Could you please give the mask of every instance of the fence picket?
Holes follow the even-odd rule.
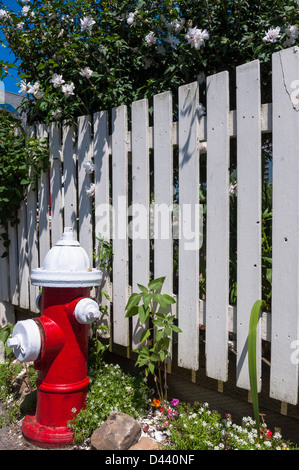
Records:
[[[270,383],[270,397],[296,405],[298,400],[298,363],[296,349],[298,350],[298,314],[299,310],[298,299],[299,253],[298,227],[299,221],[298,195],[299,173],[298,166],[299,130],[299,104],[298,100],[299,58],[299,48],[295,47],[273,54],[273,241],[272,304],[271,370]]]
[[[198,86],[195,82],[189,85],[179,87],[179,128],[178,132],[179,142],[179,195],[180,213],[179,217],[181,233],[179,235],[179,272],[178,305],[179,310],[178,323],[182,331],[178,338],[178,362],[180,366],[197,371],[199,362],[199,277],[199,201],[199,137],[198,133],[199,125],[199,95]]]
[[[172,215],[174,186],[173,177],[173,153],[172,130],[172,94],[167,92],[154,96],[154,207],[159,210],[161,208],[160,212],[154,211],[154,278],[165,277],[163,288],[163,292],[172,295],[173,291],[173,242]]]
[[[207,118],[207,238],[206,271],[206,361],[207,375],[218,380],[227,381],[228,369],[228,318],[229,296],[229,77],[228,72],[223,72],[207,78],[207,107],[209,111]],[[216,330],[218,334],[214,335]]]
[[[24,309],[29,309],[29,287],[28,283],[29,279],[29,269],[27,251],[26,244],[27,246],[27,220],[26,205],[25,201],[22,201],[20,208],[18,212],[18,217],[20,221],[17,227],[18,239],[18,261],[19,283],[19,306]]]
[[[9,267],[10,289],[10,302],[14,305],[18,305],[19,301],[19,288],[18,271],[17,266],[18,268],[18,256],[17,233],[17,227],[10,224],[8,226],[8,236],[10,241],[9,252]]]
[[[130,235],[132,242],[132,292],[139,292],[138,284],[147,285],[149,281],[150,260],[149,229],[149,204],[150,200],[149,175],[150,166],[149,155],[148,106],[148,101],[145,99],[132,103],[132,127],[131,136],[132,158],[132,213],[129,214],[132,218],[130,225],[132,229]],[[140,343],[140,337],[144,328],[140,324],[138,316],[132,318],[132,348],[136,349]]]
[[[114,218],[113,223],[113,338],[115,343],[124,346],[128,346],[129,340],[128,320],[125,316],[125,307],[127,303],[129,291],[129,283],[128,270],[129,266],[128,249],[128,235],[127,231],[128,217],[128,134],[127,111],[126,105],[112,109],[112,192],[113,214]]]
[[[62,203],[62,180],[61,157],[60,150],[61,152],[61,131],[60,126],[51,123],[49,137],[50,159],[50,183],[51,205],[51,245],[54,246],[59,239],[60,241],[63,232]]]
[[[67,227],[72,227],[76,239],[78,238],[77,221],[77,182],[76,167],[75,144],[74,127],[72,126],[63,125],[62,138],[62,150],[63,172],[63,192],[64,214],[64,225]]]
[[[95,234],[96,238],[95,243],[95,251],[98,256],[99,250],[99,236],[110,243],[111,236],[110,211],[110,198],[109,175],[109,162],[110,158],[109,147],[108,111],[103,111],[94,115],[94,162],[95,168],[94,172],[95,178]],[[110,302],[105,296],[101,296],[101,290],[108,292],[108,295],[111,296],[111,289],[110,274],[108,270],[100,265],[98,260],[96,260],[97,267],[102,270],[103,276],[99,294],[102,305],[107,307],[107,316],[102,315],[100,321],[110,329],[111,328],[110,317]],[[105,262],[109,264],[112,260],[106,259]]]
[[[33,269],[40,267],[39,261],[38,238],[38,213],[37,209],[38,205],[37,198],[37,194],[32,183],[27,189],[27,206],[26,204],[27,212],[26,216],[27,222],[27,231],[28,251],[28,255],[29,275]],[[31,285],[30,277],[28,281],[29,285],[29,303],[30,311],[37,314],[38,310],[36,304],[36,299],[38,295],[39,287]],[[33,137],[35,133],[34,128],[30,127],[27,132],[28,137]]]
[[[238,352],[237,361],[237,385],[241,388],[250,389],[248,370],[247,340],[251,310],[255,301],[261,298],[261,156],[261,103],[260,80],[260,65],[258,60],[237,67],[237,228],[238,232],[237,241],[237,348]],[[257,389],[261,389],[261,359],[260,326],[259,322],[257,349],[257,362],[259,382]]]
[[[9,271],[8,258],[7,256],[3,257],[2,257],[7,250],[7,249],[4,245],[4,241],[1,236],[0,239],[0,272],[1,276],[0,279],[1,283],[0,296],[0,301],[10,302],[9,287]],[[5,231],[4,227],[0,226],[1,233]]]
[[[38,179],[38,194],[39,224],[39,259],[40,265],[42,265],[45,257],[48,252],[50,248],[50,237],[49,214],[49,173],[45,171]],[[47,130],[45,125],[39,124],[36,129],[36,136],[42,138],[47,137]]]
[[[79,235],[79,240],[80,244],[85,250],[90,258],[92,258],[93,243],[92,238],[92,225],[91,206],[92,196],[89,196],[86,191],[91,188],[92,181],[90,176],[86,171],[83,164],[91,160],[91,121],[89,116],[81,116],[78,120],[78,195]]]

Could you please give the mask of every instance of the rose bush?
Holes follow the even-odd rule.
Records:
[[[29,120],[73,119],[79,115],[86,114],[124,104],[167,90],[176,91],[178,86],[223,70],[233,72],[236,66],[253,59],[260,59],[264,73],[265,96],[270,85],[270,58],[274,51],[298,43],[298,4],[297,0],[256,2],[252,0],[184,1],[173,1],[125,0],[120,3],[114,0],[99,1],[93,0],[61,1],[19,0],[20,12],[16,13],[7,9],[4,2],[0,0],[0,21],[7,41],[18,61],[17,67],[22,81],[20,90],[26,97],[23,106],[28,112]],[[2,62],[2,78],[7,72],[7,66]]]

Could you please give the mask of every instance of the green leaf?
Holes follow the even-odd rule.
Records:
[[[168,304],[164,298],[162,294],[153,294],[153,298],[156,302],[160,304],[162,308],[166,308]]]
[[[152,280],[148,285],[148,289],[151,290],[156,290],[161,288],[164,282],[165,278],[165,276]]]
[[[142,285],[137,283],[137,285],[142,292],[147,293],[148,291],[147,287],[146,287]]]
[[[249,324],[248,341],[248,359],[249,375],[251,391],[253,407],[256,424],[257,431],[259,436],[260,429],[259,406],[257,384],[256,356],[256,350],[257,346],[256,342],[257,330],[257,326],[261,309],[261,308],[265,306],[265,302],[261,300],[257,300],[254,304],[251,312]]]
[[[138,313],[140,320],[141,324],[144,324],[147,320],[148,319],[150,310],[148,309],[149,308],[145,309],[144,305],[140,305],[138,308]]]
[[[141,334],[140,341],[143,342],[150,337],[150,330],[146,330]]]
[[[133,305],[129,311],[128,310],[125,316],[127,318],[132,317],[138,314],[138,308],[136,305],[134,307]]]
[[[150,363],[148,364],[148,368],[153,375],[154,373],[155,368],[154,364]]]
[[[130,297],[125,308],[128,312],[132,309],[131,308],[137,305],[141,299],[141,294],[133,293]]]
[[[143,301],[145,309],[147,309],[152,299],[152,294],[150,293],[144,293],[142,296]]]

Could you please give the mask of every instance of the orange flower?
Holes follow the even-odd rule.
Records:
[[[161,402],[157,399],[153,399],[153,406],[157,407],[158,408],[160,406]]]

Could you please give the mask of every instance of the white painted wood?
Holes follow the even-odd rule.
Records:
[[[61,239],[63,231],[62,204],[62,179],[61,156],[61,130],[59,125],[53,123],[50,127],[49,137],[50,159],[50,183],[51,205],[51,246],[55,245],[57,241]]]
[[[17,234],[17,230],[16,226],[12,226],[9,222],[8,227],[8,234],[10,242],[9,249],[9,258],[8,256],[9,264],[10,290],[10,302],[14,305],[18,305],[19,301],[19,292],[18,269],[18,255]]]
[[[8,250],[8,248],[4,246],[4,240],[1,236],[0,239],[0,280],[1,284],[0,295],[0,299],[1,301],[10,302],[10,297],[9,274],[9,267],[8,258],[7,256],[3,257],[2,257]],[[6,232],[6,231],[1,225],[0,227],[0,232],[1,234]]]
[[[248,333],[251,310],[256,300],[261,299],[261,107],[260,84],[260,65],[258,60],[237,67],[237,182],[238,186],[237,193],[237,319],[237,385],[242,388],[250,389],[248,369]],[[261,358],[260,325],[259,321],[257,347],[258,388],[261,388]]]
[[[44,259],[50,248],[50,236],[49,213],[49,173],[48,171],[39,176],[38,181],[38,205],[39,215],[38,219],[39,221],[38,226],[39,248],[39,262],[42,267]],[[36,137],[45,138],[47,137],[47,127],[43,124],[38,124],[36,128]]]
[[[19,306],[24,309],[29,309],[29,269],[27,251],[27,219],[26,202],[22,201],[20,208],[18,212],[19,223],[17,227],[18,243],[18,260],[19,282]]]
[[[64,227],[72,227],[76,239],[78,238],[77,229],[77,179],[76,164],[75,143],[74,126],[68,126],[64,124],[62,134],[62,150],[63,172],[63,190],[64,212]]]
[[[173,291],[173,237],[172,222],[173,196],[173,167],[172,116],[173,108],[171,92],[165,92],[154,97],[154,203],[157,210],[154,214],[154,225],[156,222],[158,226],[154,227],[154,277],[157,278],[165,276],[165,279],[162,292],[172,295]]]
[[[207,78],[207,144],[208,148],[207,159],[207,235],[206,274],[206,367],[208,376],[221,381],[227,381],[228,373],[228,317],[229,295],[229,162],[229,77],[228,72],[222,72]]]
[[[129,291],[128,282],[128,176],[128,156],[127,109],[125,105],[112,109],[112,199],[114,220],[113,221],[113,338],[115,343],[124,346],[128,346],[129,342],[128,320],[125,316],[125,307],[127,303]]]
[[[178,315],[178,324],[182,331],[178,336],[178,366],[193,370],[198,370],[199,342],[199,310],[198,306],[199,292],[199,246],[200,234],[195,219],[199,222],[199,117],[199,94],[197,82],[179,88],[179,128],[178,132],[179,142],[179,194],[180,216],[179,262]]]
[[[90,189],[92,182],[91,176],[86,171],[83,164],[91,160],[92,156],[91,151],[91,121],[89,116],[82,116],[78,118],[78,151],[77,155],[78,161],[78,199],[79,209],[78,207],[79,215],[79,240],[81,245],[85,250],[92,261],[93,253],[92,228],[92,213],[91,215],[93,196],[89,197],[86,191]]]
[[[149,228],[149,220],[150,186],[149,173],[150,169],[149,154],[148,121],[148,102],[145,98],[144,100],[137,101],[132,104],[132,165],[132,199],[131,214],[132,218],[129,231],[132,245],[132,292],[139,292],[138,283],[146,286],[150,279],[149,271],[150,269],[150,251]],[[140,343],[140,337],[145,328],[140,323],[138,316],[132,317],[132,349],[136,349]]]
[[[296,87],[298,96],[299,82],[299,48],[295,47],[273,54],[273,65],[273,246],[272,297],[272,334],[271,359],[270,396],[281,401],[296,405],[298,400],[298,349],[298,332],[299,296],[298,289],[299,267],[299,241],[298,237],[299,215],[299,202],[298,197],[299,171],[298,167],[299,151],[299,101],[296,97]]]
[[[34,185],[30,185],[27,189],[27,212],[26,216],[27,222],[27,235],[28,257],[29,275],[33,269],[40,267],[39,261],[38,240],[38,228],[37,223],[38,219],[37,200],[37,192],[34,188]],[[36,299],[38,295],[39,291],[39,287],[32,285],[29,278],[29,307],[31,312],[35,313],[39,312],[36,306]],[[29,137],[33,137],[35,135],[34,128],[30,127],[27,132]]]
[[[110,242],[111,237],[110,208],[111,207],[109,197],[110,192],[109,183],[109,163],[110,157],[108,141],[109,140],[108,121],[108,112],[105,111],[94,114],[94,138],[93,142],[94,154],[94,162],[95,168],[94,172],[95,184],[95,234],[96,238],[95,243],[95,251],[98,255],[99,243],[98,237],[102,237],[105,240]],[[108,312],[108,316],[102,316],[100,319],[101,324],[107,325],[110,331],[111,326],[110,309],[110,302],[104,295],[100,295],[102,290],[108,292],[111,299],[111,287],[110,274],[107,270],[100,266],[98,260],[95,266],[102,270],[103,274],[102,282],[98,294],[99,300],[103,306],[107,306]]]

